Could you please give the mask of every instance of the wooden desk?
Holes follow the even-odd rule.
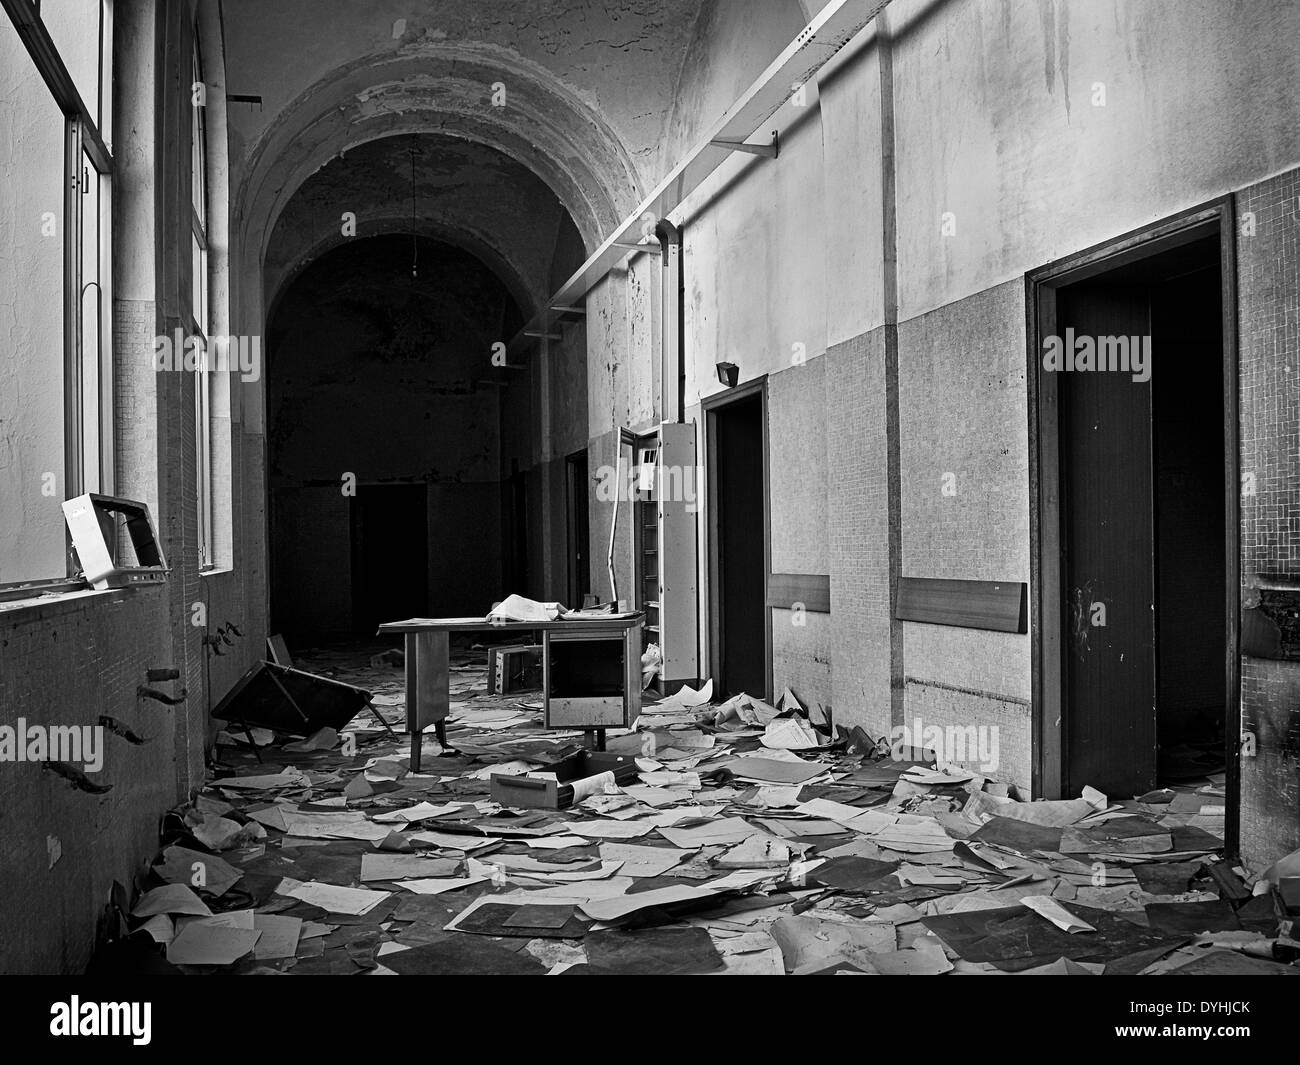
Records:
[[[600,619],[511,622],[492,622],[482,618],[412,619],[384,624],[378,629],[381,635],[403,635],[405,644],[406,730],[411,734],[410,771],[419,773],[423,730],[433,724],[437,738],[444,748],[448,747],[445,725],[449,712],[449,637],[452,632],[507,632],[620,633],[629,647],[635,647],[638,662],[640,653],[639,640],[632,640],[644,623],[644,615],[639,613],[631,617]]]

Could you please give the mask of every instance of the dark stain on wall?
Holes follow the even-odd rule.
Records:
[[[1242,650],[1244,654],[1259,658],[1300,661],[1300,591],[1273,589],[1255,591],[1248,600],[1242,616]]]

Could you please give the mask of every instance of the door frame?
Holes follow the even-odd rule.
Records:
[[[737,402],[758,397],[761,413],[762,451],[761,461],[763,490],[762,497],[764,634],[764,676],[766,688],[761,697],[767,701],[773,698],[772,609],[766,605],[771,574],[771,535],[769,453],[768,383],[765,375],[700,400],[704,423],[705,471],[705,583],[707,590],[708,623],[706,627],[708,660],[711,677],[721,676],[721,590],[714,578],[720,571],[720,538],[718,530],[718,499],[713,487],[718,484],[717,461],[717,415],[727,407]]]
[[[1240,659],[1239,462],[1237,317],[1234,202],[1230,194],[1055,261],[1026,274],[1026,312],[1031,574],[1031,676],[1035,711],[1032,716],[1033,767],[1032,786],[1035,797],[1060,798],[1066,766],[1063,651],[1068,605],[1062,586],[1061,502],[1061,460],[1059,434],[1059,392],[1057,374],[1044,372],[1041,359],[1042,337],[1057,335],[1057,291],[1063,287],[1216,233],[1219,237],[1222,320],[1225,564],[1225,716],[1226,798],[1225,845],[1228,855],[1237,855],[1239,836]]]
[[[589,493],[590,489],[588,449],[584,448],[566,455],[564,462],[565,488],[566,556],[568,602],[572,609],[581,609],[584,584],[588,592],[591,586]],[[583,474],[580,480],[577,475],[580,466]],[[581,523],[579,517],[586,517]]]

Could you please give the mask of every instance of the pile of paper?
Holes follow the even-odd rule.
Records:
[[[503,809],[490,798],[494,774],[540,774],[572,748],[573,737],[549,733],[514,698],[487,694],[485,654],[456,654],[455,753],[427,759],[421,774],[409,773],[405,737],[355,729],[348,744],[279,739],[254,751],[245,744],[220,748],[228,768],[176,819],[138,898],[120,908],[129,933],[150,944],[158,963],[187,972],[538,974],[551,972],[901,975],[1283,970],[1273,951],[1290,949],[1275,912],[1300,882],[1300,853],[1283,856],[1260,878],[1221,862],[1222,786],[1215,778],[1126,800],[1088,788],[1075,797],[1033,803],[969,765],[895,759],[858,728],[831,742],[827,711],[811,712],[787,689],[775,705],[744,695],[713,706],[711,683],[645,706],[637,730],[609,735],[610,748],[635,759],[639,779],[618,786],[608,779],[568,810]],[[328,652],[312,666],[389,696],[399,714],[401,687],[386,660]],[[540,621],[555,607],[511,596],[500,615]]]

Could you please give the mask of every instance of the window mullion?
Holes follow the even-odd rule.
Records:
[[[99,360],[99,391],[100,471],[99,475],[102,493],[112,495],[115,491],[114,380],[113,336],[112,325],[113,316],[112,237],[112,216],[113,177],[98,173],[94,178],[100,185],[98,228],[99,256],[99,280],[97,312],[100,337],[98,350]]]
[[[65,183],[63,242],[64,266],[64,362],[65,424],[64,457],[65,477],[64,498],[72,498],[82,492],[82,444],[83,426],[81,353],[82,349],[80,296],[81,292],[82,190],[82,151],[79,121],[68,118],[66,125],[64,179]]]
[[[64,480],[62,497],[67,499],[82,494],[82,477],[82,401],[80,311],[81,248],[80,239],[81,142],[79,124],[75,118],[66,118],[65,123],[64,169],[63,249],[64,403]],[[65,532],[66,576],[73,577],[76,571],[76,562],[70,538]]]
[[[14,26],[60,108],[71,118],[82,118],[87,124],[84,148],[102,174],[111,172],[113,165],[111,152],[101,137],[97,125],[98,107],[93,117],[82,99],[64,62],[45,27],[40,21],[38,9],[27,0],[0,0],[0,5],[9,15]]]

